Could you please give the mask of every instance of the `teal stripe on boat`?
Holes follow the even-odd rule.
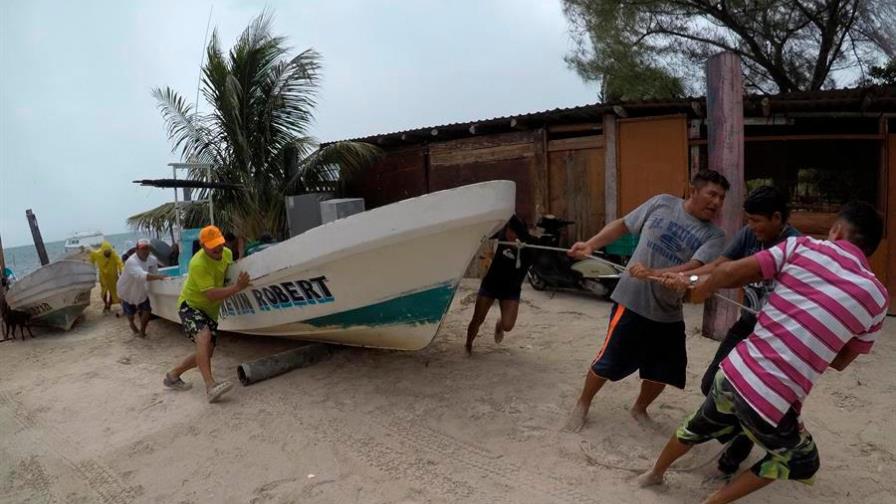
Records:
[[[318,327],[339,327],[346,328],[356,326],[364,326],[369,327],[391,325],[406,325],[429,324],[440,322],[451,303],[457,286],[450,283],[444,283],[432,288],[404,295],[385,301],[359,308],[308,320],[303,322]]]

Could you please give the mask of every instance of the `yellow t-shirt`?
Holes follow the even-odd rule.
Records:
[[[223,287],[227,268],[233,262],[231,250],[224,247],[222,259],[218,261],[212,259],[202,250],[198,251],[189,262],[188,275],[177,302],[179,308],[184,301],[191,307],[200,310],[214,320],[218,320],[220,301],[212,301],[203,293],[209,289]]]

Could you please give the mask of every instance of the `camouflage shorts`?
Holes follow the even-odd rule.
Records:
[[[182,322],[182,327],[185,334],[191,341],[195,342],[195,337],[203,328],[208,327],[211,333],[211,341],[213,346],[217,345],[218,332],[217,330],[218,326],[217,322],[200,310],[191,307],[184,301],[178,310],[178,314]]]
[[[686,444],[698,444],[712,439],[727,438],[743,433],[757,445],[766,451],[766,456],[751,468],[754,474],[765,479],[789,479],[811,484],[820,465],[818,451],[810,433],[803,428],[795,411],[791,409],[777,426],[773,426],[760,417],[733,388],[722,372],[718,371],[710,391],[700,409],[686,419],[676,431],[678,440]]]

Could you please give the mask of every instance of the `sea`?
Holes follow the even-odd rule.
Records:
[[[31,245],[4,248],[5,265],[12,270],[16,277],[20,278],[40,267],[40,262],[35,246]],[[121,255],[135,245],[137,240],[141,238],[150,238],[147,234],[132,232],[105,235],[105,239],[111,243],[118,254]],[[60,259],[65,255],[64,248],[65,240],[44,243],[50,262]]]

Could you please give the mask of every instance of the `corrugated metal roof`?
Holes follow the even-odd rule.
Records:
[[[705,113],[705,97],[684,97],[673,99],[649,99],[598,103],[462,122],[382,133],[356,138],[349,140],[378,144],[397,141],[410,144],[428,141],[441,141],[482,134],[581,122],[600,122],[604,113],[630,117],[684,113],[694,117],[702,117]],[[760,117],[793,113],[862,113],[871,116],[883,113],[896,113],[896,86],[875,86],[875,87],[799,92],[774,95],[748,95],[744,97],[744,115],[748,117]]]

